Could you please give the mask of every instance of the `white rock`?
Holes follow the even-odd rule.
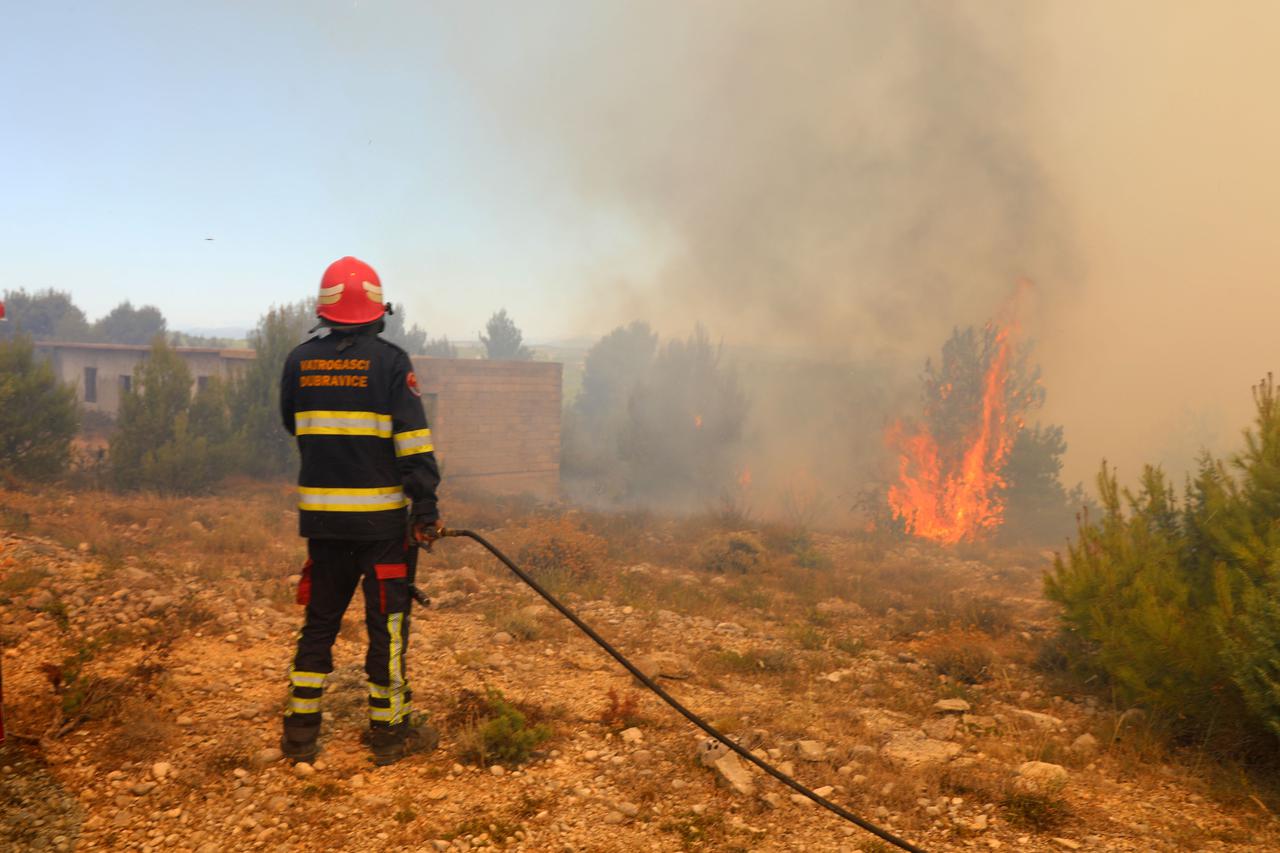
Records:
[[[933,704],[934,709],[943,713],[966,713],[971,710],[971,706],[966,700],[959,698],[948,698],[939,700]]]
[[[277,762],[283,758],[283,753],[279,748],[273,747],[268,747],[256,752],[253,762],[256,767],[261,768],[268,766]]]
[[[749,796],[754,793],[754,781],[749,771],[737,755],[731,752],[725,752],[713,765],[719,780],[730,787],[739,794]]]
[[[1077,737],[1073,742],[1070,749],[1076,754],[1087,757],[1096,753],[1099,748],[1099,743],[1096,737],[1089,733],[1084,733]]]
[[[1051,715],[1023,709],[1014,709],[1011,714],[1017,719],[1041,730],[1053,730],[1062,726],[1064,721]]]
[[[299,778],[308,778],[314,775],[316,771],[314,767],[310,764],[305,762],[298,762],[293,769],[294,775]]]
[[[1045,762],[1031,761],[1018,766],[1013,782],[1015,790],[1021,793],[1039,796],[1052,796],[1060,792],[1069,779],[1068,771],[1062,766]]]
[[[151,769],[152,776],[158,781],[162,781],[169,776],[172,770],[172,765],[166,762],[156,762]]]
[[[917,731],[909,730],[892,733],[881,749],[881,755],[891,762],[901,767],[909,768],[935,764],[944,764],[960,753],[963,749],[959,744],[930,738]]]
[[[638,728],[632,727],[622,731],[620,734],[621,739],[626,743],[633,744],[642,742],[644,738],[643,732]]]
[[[717,761],[725,755],[732,754],[729,748],[714,738],[705,738],[699,742],[697,750],[698,758],[702,765],[708,767],[714,767]]]
[[[824,743],[814,740],[800,740],[795,743],[795,753],[797,757],[804,761],[813,762],[818,762],[824,759],[826,752],[826,747]]]

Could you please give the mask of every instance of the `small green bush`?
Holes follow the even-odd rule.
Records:
[[[1059,558],[1046,581],[1046,595],[1063,605],[1063,621],[1072,641],[1059,644],[1074,668],[1103,678],[1124,702],[1146,707],[1181,735],[1218,736],[1224,744],[1254,753],[1262,743],[1274,750],[1280,743],[1280,571],[1280,406],[1271,376],[1254,388],[1256,415],[1253,428],[1245,433],[1245,449],[1225,463],[1206,454],[1180,501],[1162,470],[1148,466],[1136,492],[1119,489],[1114,473],[1104,465],[1098,481],[1103,505],[1099,519],[1084,518],[1066,559]]]
[[[526,763],[537,746],[552,737],[552,730],[545,724],[527,725],[525,715],[506,699],[501,692],[493,688],[487,688],[485,701],[486,709],[463,739],[463,757],[486,765],[496,763],[511,765]]]
[[[1001,805],[1003,813],[1010,824],[1021,829],[1042,833],[1055,829],[1062,824],[1070,814],[1067,804],[1059,796],[1027,793],[1014,793],[1005,798]]]

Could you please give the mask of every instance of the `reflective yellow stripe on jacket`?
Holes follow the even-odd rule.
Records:
[[[295,414],[295,435],[318,435],[371,436],[385,438],[392,438],[392,416],[369,412],[347,411],[302,411]]]
[[[431,430],[427,428],[425,429],[396,433],[394,439],[397,458],[434,451]]]
[[[373,488],[322,488],[299,486],[299,509],[307,511],[355,512],[374,512],[399,509],[409,506],[409,501],[400,486]]]

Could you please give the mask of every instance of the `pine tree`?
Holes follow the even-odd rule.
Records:
[[[522,344],[522,332],[508,315],[505,308],[492,315],[486,326],[487,334],[480,333],[479,338],[486,351],[486,358],[497,360],[528,360],[532,358],[533,352]]]
[[[185,438],[187,415],[191,401],[192,376],[184,360],[167,345],[162,337],[156,337],[148,357],[137,368],[133,385],[121,398],[117,427],[110,444],[110,469],[113,482],[121,489],[154,488],[172,492],[176,475],[166,468],[162,473],[156,466],[156,457],[167,458],[168,452],[162,449],[180,436]]]
[[[0,470],[9,471],[26,478],[46,479],[61,473],[69,464],[71,443],[80,424],[75,388],[59,381],[51,366],[45,361],[36,359],[31,338],[20,336],[0,344]]]
[[[314,304],[304,301],[270,309],[259,321],[249,337],[251,346],[256,350],[256,356],[231,383],[227,391],[240,458],[251,460],[251,469],[245,472],[254,476],[278,477],[295,470],[296,461],[293,438],[281,426],[279,387],[284,364],[289,352],[304,339],[306,332],[315,322]]]
[[[1137,493],[1119,490],[1114,473],[1104,465],[1099,481],[1103,509],[1100,519],[1082,518],[1077,539],[1046,579],[1046,595],[1062,604],[1064,625],[1075,638],[1076,665],[1104,678],[1124,700],[1148,706],[1180,730],[1204,737],[1216,735],[1237,750],[1280,746],[1280,526],[1280,408],[1270,376],[1253,390],[1257,412],[1254,427],[1245,434],[1245,449],[1225,463],[1204,455],[1180,502],[1160,469],[1147,467]]]

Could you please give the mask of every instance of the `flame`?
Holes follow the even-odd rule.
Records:
[[[701,429],[703,425],[703,417],[699,414],[694,414],[694,425],[695,429]]]
[[[741,489],[745,490],[750,488],[752,483],[752,475],[749,467],[744,467],[741,474],[738,479],[738,484]]]
[[[1008,393],[1012,355],[1012,335],[1009,327],[996,327],[995,349],[983,379],[980,418],[962,439],[959,448],[940,448],[938,438],[923,427],[911,429],[899,422],[891,427],[886,438],[898,451],[898,482],[889,489],[888,500],[894,517],[903,521],[909,534],[946,544],[975,540],[997,529],[1002,524],[1004,507],[1000,493],[1005,483],[1001,475],[1022,420],[1015,414],[1011,417]],[[949,384],[939,391],[948,395],[953,389]]]

